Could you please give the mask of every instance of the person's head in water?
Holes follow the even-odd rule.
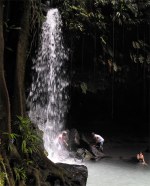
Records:
[[[143,152],[141,150],[138,155],[137,153],[137,159],[140,161],[145,162]]]

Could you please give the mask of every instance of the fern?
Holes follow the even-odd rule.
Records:
[[[32,154],[32,153],[37,151],[38,149],[38,147],[42,140],[41,139],[35,132],[35,130],[34,130],[31,122],[29,118],[24,118],[20,116],[17,116],[19,120],[19,124],[18,122],[20,132],[21,134],[21,149],[24,154],[28,154],[26,153]]]
[[[16,181],[18,181],[22,180],[26,181],[27,177],[26,174],[26,170],[22,167],[17,167],[17,166],[13,168],[14,170]]]
[[[80,86],[81,86],[82,93],[86,94],[87,90],[87,84],[83,82],[82,82]]]
[[[18,137],[20,137],[18,134],[14,133],[8,133],[4,132],[3,135],[7,135],[8,139],[9,139],[8,150],[11,151],[13,150],[12,144],[16,139],[17,141]]]

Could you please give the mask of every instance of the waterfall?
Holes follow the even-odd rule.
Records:
[[[55,144],[55,139],[59,132],[63,130],[65,125],[65,117],[67,110],[67,104],[68,96],[66,92],[67,90],[68,83],[66,71],[65,64],[68,58],[67,53],[64,47],[63,42],[61,27],[62,27],[62,21],[58,9],[50,9],[47,14],[46,19],[42,26],[42,29],[40,45],[38,49],[36,58],[33,61],[33,69],[35,72],[29,95],[27,99],[27,103],[29,107],[29,111],[28,115],[32,122],[38,125],[39,129],[43,131],[43,136],[44,146],[49,158],[53,161],[59,156],[56,149]]]

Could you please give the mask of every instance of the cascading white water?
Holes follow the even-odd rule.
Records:
[[[46,21],[44,22],[42,27],[41,42],[38,50],[36,59],[34,59],[34,65],[33,69],[35,70],[35,75],[33,78],[33,80],[27,103],[29,107],[29,116],[32,122],[38,125],[39,129],[43,131],[44,146],[47,152],[48,152],[48,156],[51,160],[56,161],[57,157],[57,150],[54,143],[55,139],[59,132],[63,129],[65,121],[65,115],[67,111],[67,105],[68,95],[66,91],[68,84],[66,72],[65,67],[65,62],[68,58],[66,51],[63,45],[62,30],[61,32],[62,21],[58,9],[50,9],[47,14]]]

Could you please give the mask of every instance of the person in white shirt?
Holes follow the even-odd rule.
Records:
[[[104,138],[103,137],[99,135],[94,133],[95,132],[92,132],[92,136],[94,140],[94,146],[99,150],[102,152],[103,152],[103,148]]]

